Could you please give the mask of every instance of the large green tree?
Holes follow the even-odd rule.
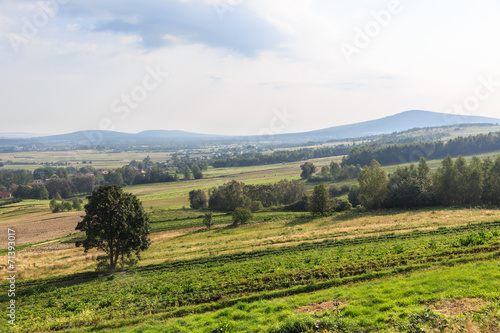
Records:
[[[141,203],[137,197],[129,193],[123,192],[122,186],[112,185],[100,187],[87,197],[88,203],[85,207],[85,215],[82,221],[78,223],[76,230],[84,231],[86,234],[86,238],[83,242],[75,244],[78,246],[83,246],[86,253],[89,249],[96,248],[105,252],[107,254],[102,259],[99,267],[108,267],[113,270],[120,260],[122,265],[136,263],[133,253],[140,259],[139,253],[149,248],[150,240],[148,236],[150,232],[149,219],[145,213]]]
[[[316,167],[313,163],[309,162],[306,162],[300,166],[301,170],[302,170],[301,175],[300,175],[302,179],[307,179],[311,177],[316,171]]]
[[[358,178],[359,187],[358,192],[358,198],[363,206],[369,209],[375,209],[383,207],[388,191],[388,177],[386,172],[376,160],[372,160],[370,166],[363,168]]]
[[[199,189],[197,190],[193,190],[189,192],[189,195],[190,207],[194,209],[206,209],[207,207],[207,199],[206,195],[204,191]]]
[[[202,179],[203,177],[202,171],[201,170],[197,164],[194,164],[191,169],[194,179]]]

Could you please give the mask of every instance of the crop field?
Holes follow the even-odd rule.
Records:
[[[363,332],[500,332],[500,210],[495,208],[438,207],[416,210],[388,210],[368,211],[356,209],[323,217],[314,217],[307,213],[277,211],[272,208],[257,212],[249,223],[234,228],[230,214],[214,213],[214,227],[207,229],[202,224],[203,212],[188,208],[188,192],[194,189],[208,189],[233,179],[250,184],[262,184],[287,179],[299,179],[301,162],[272,165],[207,170],[205,179],[125,187],[125,191],[137,194],[151,218],[151,247],[143,253],[137,266],[109,273],[96,271],[98,251],[92,250],[86,253],[74,244],[85,236],[74,229],[83,212],[49,213],[48,201],[29,200],[0,207],[0,232],[5,233],[5,228],[14,228],[19,236],[16,261],[18,272],[15,332],[90,331],[125,332]],[[7,272],[7,254],[2,240],[0,251],[0,269]],[[332,158],[312,160],[319,167],[329,164]],[[8,296],[4,292],[0,297],[1,307],[7,306]],[[1,321],[0,331],[6,331],[7,322]],[[438,167],[439,161],[429,161],[432,168]],[[393,171],[396,166],[388,166],[386,170]],[[316,184],[307,184],[309,190]]]
[[[108,151],[82,150],[69,150],[67,151],[41,151],[29,152],[7,153],[0,153],[0,161],[10,161],[17,163],[13,165],[5,165],[3,169],[21,169],[34,170],[40,167],[40,164],[56,162],[69,163],[75,167],[90,165],[98,169],[118,168],[128,164],[133,160],[143,160],[146,156],[150,156],[151,160],[155,162],[164,162],[171,156],[167,153],[149,152],[151,153],[129,151],[116,153]]]
[[[329,330],[342,320],[342,325],[361,331],[396,329],[398,324],[409,325],[413,311],[424,311],[428,302],[446,302],[453,293],[463,293],[463,297],[480,298],[480,304],[491,308],[484,316],[498,313],[500,234],[499,211],[465,210],[438,210],[413,212],[389,212],[385,215],[360,213],[313,219],[299,214],[283,216],[264,213],[252,223],[239,228],[224,226],[210,230],[194,229],[156,235],[140,266],[111,274],[95,273],[88,269],[83,272],[24,280],[18,284],[21,307],[18,330],[28,332],[70,329],[84,330],[146,330],[144,325],[160,328],[167,332],[214,332],[223,324],[235,332],[279,332],[278,323],[297,320],[316,324]],[[427,290],[411,291],[397,302],[385,295],[392,292],[385,290],[380,295],[373,291],[362,300],[349,298],[349,284],[360,288],[366,283],[383,283],[389,279],[414,279],[441,271],[446,274],[454,270],[467,269],[468,265],[479,265],[489,277],[489,288],[482,290],[477,286],[448,291],[439,297]],[[267,303],[290,298],[306,307],[308,293],[317,298],[309,306],[323,297],[325,303],[339,298],[342,310],[322,312],[320,316],[304,313],[296,317],[299,307],[268,309]],[[459,326],[461,319],[431,311],[432,315]],[[481,283],[481,279],[470,272],[456,281]],[[263,317],[255,322],[251,320],[254,309]],[[437,215],[436,221],[428,220],[428,215]],[[216,317],[198,322],[203,316]],[[6,303],[6,296],[2,295],[1,301]],[[405,218],[414,222],[405,224]]]

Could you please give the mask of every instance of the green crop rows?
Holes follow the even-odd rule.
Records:
[[[288,295],[328,288],[351,281],[371,279],[404,271],[411,271],[433,266],[460,263],[490,258],[498,256],[500,248],[500,221],[457,227],[418,231],[402,234],[393,234],[327,241],[216,256],[174,261],[124,270],[113,275],[92,272],[52,278],[22,281],[17,284],[18,296],[21,301],[18,324],[21,331],[46,331],[98,325],[113,327],[113,322],[122,318],[133,318],[138,321],[142,316],[159,315],[171,317],[223,308],[241,301],[251,301]],[[6,305],[7,297],[3,294],[0,298],[2,306]]]

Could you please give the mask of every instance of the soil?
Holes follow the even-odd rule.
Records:
[[[296,311],[299,313],[322,313],[328,311],[332,311],[336,309],[336,306],[333,301],[329,301],[321,303],[316,303],[301,307]],[[349,303],[348,301],[337,300],[337,304],[339,309],[343,307]]]

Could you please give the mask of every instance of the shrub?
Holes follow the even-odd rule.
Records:
[[[264,208],[261,202],[259,201],[253,201],[250,206],[251,211],[254,212],[261,210]]]
[[[352,205],[351,204],[347,199],[343,199],[335,198],[331,200],[331,210],[334,212],[340,212],[352,209]]]
[[[296,202],[289,205],[283,207],[284,212],[285,211],[302,212],[308,212],[308,205],[309,199],[307,195],[305,195],[298,201],[296,201]]]
[[[74,198],[72,202],[72,208],[75,210],[80,211],[82,207],[80,199],[76,198]]]
[[[210,210],[209,212],[205,213],[203,220],[203,224],[208,228],[206,229],[210,229],[213,224],[213,214]]]
[[[331,198],[341,196],[346,194],[349,193],[349,192],[351,188],[349,185],[343,185],[339,188],[338,186],[334,185],[329,188],[329,194]]]
[[[234,211],[232,215],[233,223],[233,225],[243,224],[249,221],[252,217],[252,212],[245,208],[239,207],[234,210]]]

